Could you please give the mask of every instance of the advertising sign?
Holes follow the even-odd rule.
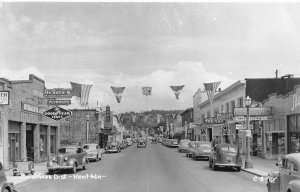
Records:
[[[271,116],[272,114],[272,107],[249,107],[249,115],[252,116]],[[247,108],[245,107],[235,107],[234,110],[234,116],[247,116]]]
[[[0,91],[0,105],[9,105],[10,103],[9,104],[10,100],[10,96],[9,91]]]
[[[44,97],[47,98],[71,98],[72,96],[72,89],[54,88],[56,89],[44,89]]]
[[[236,124],[236,129],[239,130],[243,130],[247,129],[247,125],[243,124]],[[249,127],[249,129],[253,129],[253,125],[250,124]]]
[[[54,120],[60,120],[69,116],[73,113],[72,112],[62,108],[58,107],[53,107],[55,108],[52,108],[44,112],[43,115],[48,117]]]
[[[37,107],[37,106],[22,102],[21,103],[21,109],[25,111],[29,111],[30,112],[44,114],[42,113],[46,111],[46,109],[39,107]]]
[[[250,119],[248,120],[253,121],[259,121],[270,120],[271,118],[272,117],[264,116],[252,116],[248,118]],[[237,116],[239,117],[234,117],[233,120],[234,121],[236,122],[245,121],[247,120],[247,118],[243,116]]]
[[[204,119],[204,123],[211,124],[221,124],[225,122],[225,120],[219,119],[218,119],[215,117],[210,117],[212,118],[208,118]]]
[[[70,105],[71,104],[71,100],[62,100],[50,99],[48,100],[47,101],[47,105]]]

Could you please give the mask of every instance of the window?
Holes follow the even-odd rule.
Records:
[[[243,107],[243,97],[241,97],[237,99],[238,103],[237,101],[237,107]]]
[[[221,113],[224,113],[224,105],[221,105]]]
[[[207,118],[210,118],[211,116],[210,111],[208,111],[207,114]]]
[[[214,108],[214,117],[217,117],[217,115],[219,112],[217,107],[215,110]]]
[[[226,110],[225,108],[227,114],[228,112],[229,114],[229,103],[226,103]]]
[[[82,153],[82,149],[81,148],[77,148],[76,152],[78,153]]]
[[[47,143],[46,134],[41,134],[40,137],[40,156],[42,157],[46,157],[47,155]]]
[[[235,103],[234,99],[232,102],[231,100],[231,106],[232,108],[231,107],[232,111],[232,115],[234,113]]]

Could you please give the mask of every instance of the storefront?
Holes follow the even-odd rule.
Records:
[[[291,153],[300,152],[300,114],[296,114],[294,115],[288,115],[287,118],[287,124],[288,142],[288,153]]]

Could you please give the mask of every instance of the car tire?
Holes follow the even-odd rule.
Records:
[[[7,188],[5,188],[5,190],[4,188],[2,192],[9,192],[11,191]]]
[[[54,171],[53,170],[49,170],[48,173],[49,175],[53,175]]]
[[[217,170],[217,166],[213,164],[212,166],[212,170],[215,171]]]
[[[236,170],[238,172],[242,171],[241,170],[241,167],[237,167]]]
[[[83,170],[86,170],[86,166],[84,164],[82,167]]]

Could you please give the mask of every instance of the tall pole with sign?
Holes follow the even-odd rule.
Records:
[[[253,164],[250,156],[250,143],[251,145],[250,140],[251,135],[250,126],[250,119],[249,108],[251,104],[251,99],[248,95],[247,98],[245,100],[245,105],[247,108],[247,133],[246,137],[247,147],[247,152],[245,162],[245,168],[253,168]]]

